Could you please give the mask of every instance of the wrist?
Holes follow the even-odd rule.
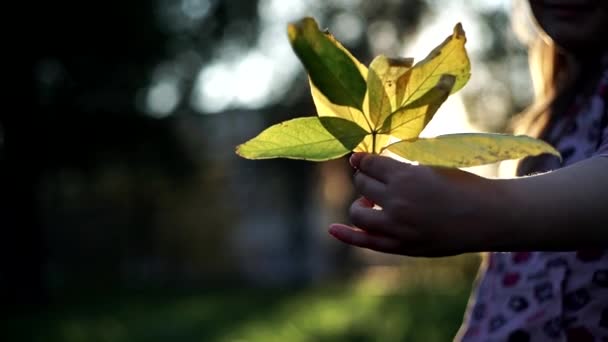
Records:
[[[514,204],[518,202],[516,194],[506,181],[498,179],[489,179],[483,178],[480,187],[478,197],[478,214],[472,232],[476,237],[472,241],[471,249],[476,252],[501,251],[509,251],[514,249],[514,227],[518,227],[519,216],[522,212],[516,209]]]

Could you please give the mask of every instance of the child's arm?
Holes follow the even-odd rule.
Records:
[[[608,157],[594,157],[549,173],[534,176],[496,181],[511,199],[520,203],[519,208],[520,212],[509,212],[509,221],[520,226],[505,229],[505,233],[520,235],[516,245],[507,244],[503,247],[498,244],[499,248],[517,247],[521,249],[536,250],[540,249],[555,250],[579,249],[587,247],[608,247]]]
[[[347,243],[384,252],[409,255],[434,256],[458,254],[465,252],[521,250],[570,250],[591,247],[608,246],[608,158],[596,157],[556,171],[536,176],[501,180],[486,179],[463,171],[407,165],[386,157],[357,153],[351,159],[351,163],[358,171],[353,179],[357,190],[365,199],[356,200],[351,207],[350,216],[352,222],[358,229],[341,224],[334,224],[329,228],[332,235]],[[372,209],[373,203],[377,203],[383,210]]]

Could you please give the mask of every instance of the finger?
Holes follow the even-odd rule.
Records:
[[[368,232],[392,235],[394,234],[389,234],[390,230],[390,226],[388,218],[385,211],[373,209],[373,205],[365,198],[361,198],[352,203],[349,214],[351,222],[353,225]]]
[[[348,244],[381,252],[390,253],[399,253],[400,241],[394,238],[380,235],[373,234],[342,224],[332,224],[329,229],[329,233],[337,239]]]
[[[363,153],[356,153],[351,156],[350,161],[352,166],[369,176],[376,179],[381,182],[386,183],[390,174],[399,168],[408,167],[408,164],[396,160],[388,157]]]
[[[387,189],[386,184],[383,183],[361,172],[357,172],[354,176],[353,182],[356,190],[358,193],[375,203],[382,205],[384,201],[386,195]]]
[[[364,207],[369,208],[373,208],[375,205],[375,203],[367,198],[365,197],[361,197],[356,200],[357,201]]]
[[[351,155],[349,159],[350,166],[358,170],[361,159],[365,156],[369,154],[365,152],[356,152]]]
[[[401,224],[399,226],[392,223],[391,218],[383,209],[375,209],[366,198],[360,198],[351,204],[349,215],[352,224],[356,227],[370,233],[384,235],[396,238],[403,242],[403,245],[409,245],[419,240],[420,235],[416,230],[409,226]]]

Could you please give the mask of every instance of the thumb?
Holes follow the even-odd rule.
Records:
[[[352,167],[379,181],[386,182],[390,174],[396,170],[403,168],[409,167],[409,164],[395,160],[389,157],[366,153],[354,153],[349,160]]]

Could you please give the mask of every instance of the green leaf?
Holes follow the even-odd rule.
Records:
[[[356,108],[362,111],[362,105],[366,90],[366,83],[356,59],[330,35],[321,32],[315,20],[311,18],[304,18],[298,22],[288,25],[288,35],[294,51],[305,67],[313,84],[334,104]]]
[[[439,136],[435,138],[427,138],[408,141],[401,141],[387,146],[387,150],[409,160],[418,162],[424,165],[455,168],[468,167],[487,164],[509,159],[515,159],[547,153],[561,157],[558,151],[544,141],[521,135],[517,136],[502,134],[478,133],[464,133],[460,134],[451,134]]]
[[[361,75],[364,80],[367,79],[368,69],[368,68],[357,59],[327,30],[323,31],[323,33],[327,38],[332,43],[339,49],[345,53],[357,68],[361,74]]]
[[[409,81],[407,85],[403,101],[402,106],[412,103],[425,94],[437,84],[443,75],[447,74],[455,76],[455,82],[451,92],[452,94],[462,88],[470,78],[470,62],[465,47],[466,38],[465,33],[460,23],[454,27],[453,34],[444,40],[445,41],[434,49],[425,59],[417,63],[410,71]]]
[[[289,120],[269,127],[256,137],[237,147],[236,154],[248,159],[260,159],[279,158],[302,159],[313,161],[323,161],[338,158],[352,151],[369,133],[355,123],[345,119],[334,117],[306,117]]]
[[[379,133],[389,134],[400,139],[405,140],[417,138],[449,95],[455,83],[455,77],[447,74],[442,76],[436,85],[424,95],[415,101],[391,114],[384,122],[382,127]]]

